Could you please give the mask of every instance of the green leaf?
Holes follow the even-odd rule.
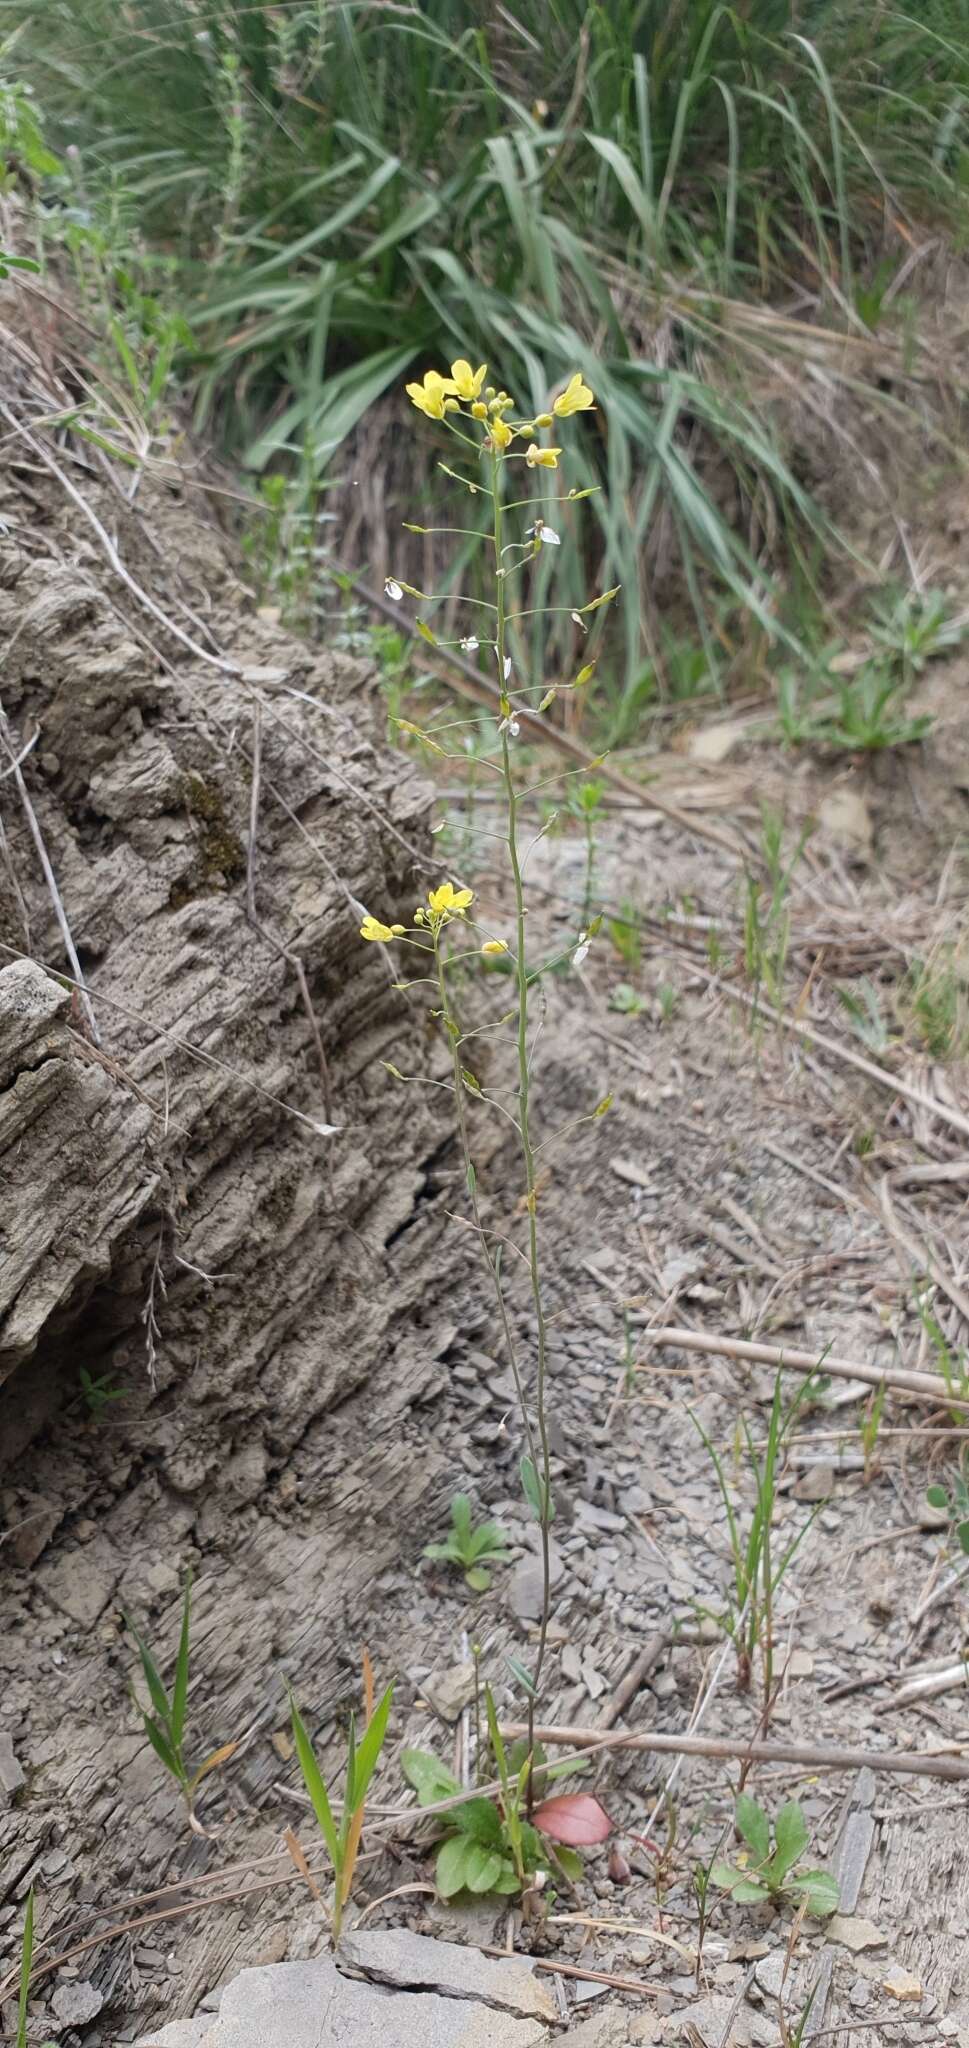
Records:
[[[827,1872],[811,1870],[799,1874],[793,1881],[792,1887],[805,1901],[809,1912],[819,1917],[824,1917],[837,1911],[840,1901],[840,1892],[837,1880]]]
[[[502,1840],[501,1821],[497,1809],[491,1801],[484,1797],[470,1798],[461,1806],[455,1809],[453,1817],[461,1833],[489,1848],[500,1847]]]
[[[768,1883],[779,1884],[804,1852],[808,1842],[808,1829],[798,1802],[790,1801],[779,1810],[774,1823],[775,1849],[766,1873]]]
[[[384,1743],[394,1688],[390,1683],[375,1708],[373,1714],[357,1748],[355,1773],[353,1806],[355,1811],[361,1806],[365,1798]]]
[[[490,1572],[482,1566],[476,1565],[465,1571],[465,1579],[468,1586],[475,1592],[485,1592],[490,1585]]]
[[[503,1738],[500,1730],[491,1687],[486,1684],[485,1689],[486,1716],[490,1738],[503,1791],[507,1798],[509,1794],[509,1780],[507,1755]]]
[[[456,1547],[453,1537],[444,1542],[433,1543],[425,1546],[423,1552],[424,1557],[434,1560],[451,1562],[459,1564],[463,1561],[461,1551]]]
[[[442,1899],[449,1900],[468,1885],[468,1859],[475,1856],[478,1847],[474,1841],[460,1834],[447,1837],[438,1850],[435,1867],[435,1883]]]
[[[179,1783],[183,1782],[183,1773],[166,1734],[155,1719],[142,1709],[143,1724],[148,1738],[164,1766]]]
[[[736,1801],[735,1814],[736,1826],[752,1851],[758,1864],[766,1863],[770,1855],[770,1825],[767,1813],[749,1794],[741,1793]]]
[[[969,1520],[965,1520],[957,1525],[956,1534],[960,1547],[964,1554],[969,1554]]]
[[[483,1894],[491,1890],[502,1873],[503,1859],[500,1854],[476,1841],[467,1843],[465,1859],[465,1882],[468,1889],[477,1894]]]
[[[519,1881],[513,1863],[507,1859],[503,1859],[501,1866],[500,1874],[490,1889],[502,1895],[515,1895],[520,1889]]]
[[[326,1787],[294,1697],[290,1695],[290,1702],[294,1739],[303,1779],[321,1829],[335,1874],[339,1874],[342,1858],[341,1846],[334,1821]]]
[[[760,1903],[769,1898],[770,1894],[767,1886],[752,1879],[743,1878],[733,1887],[732,1896],[734,1902],[739,1904],[754,1903]]]
[[[736,1885],[743,1881],[743,1873],[734,1867],[723,1861],[715,1861],[711,1867],[710,1876],[711,1881],[720,1888],[732,1892]]]
[[[504,1547],[506,1540],[504,1531],[494,1522],[484,1522],[471,1535],[470,1548],[471,1553],[476,1559],[488,1550],[496,1559],[507,1556]]]
[[[468,1495],[459,1494],[454,1497],[451,1506],[451,1518],[454,1537],[459,1541],[463,1555],[471,1541],[472,1523],[471,1504]]]
[[[168,1696],[151,1653],[131,1620],[125,1615],[125,1623],[137,1646],[144,1675],[152,1702],[161,1721],[168,1727],[171,1721],[171,1711]]]
[[[926,1502],[935,1509],[944,1511],[948,1510],[949,1500],[947,1490],[939,1484],[933,1484],[926,1491]]]
[[[528,1697],[534,1697],[535,1689],[532,1676],[519,1658],[507,1654],[506,1660],[509,1668],[516,1680],[522,1687]]]
[[[556,1845],[554,1849],[554,1861],[573,1882],[579,1882],[584,1875],[584,1866],[582,1858],[577,1850],[563,1845]]]
[[[462,1788],[458,1780],[439,1759],[429,1753],[414,1749],[403,1751],[401,1765],[405,1781],[416,1791],[420,1806],[433,1805],[460,1792]]]
[[[181,1633],[177,1659],[171,1709],[171,1732],[176,1747],[181,1746],[183,1736],[189,1677],[190,1610],[192,1577],[190,1569],[186,1575]]]
[[[28,1894],[21,1950],[21,1960],[18,2014],[17,2048],[26,2048],[28,2001],[33,1949],[34,1899],[34,1889],[32,1885]]]

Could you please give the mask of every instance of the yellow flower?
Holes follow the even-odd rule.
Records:
[[[486,419],[488,415],[488,407],[483,401],[477,400],[472,404],[471,409],[472,416],[478,420]]]
[[[434,419],[443,419],[445,412],[445,398],[455,392],[456,387],[452,380],[443,378],[435,371],[431,370],[426,372],[422,383],[413,382],[406,385],[406,391],[413,404],[427,416]]]
[[[460,359],[451,364],[452,388],[460,399],[467,401],[477,399],[483,386],[486,374],[487,366],[483,364],[474,372],[466,359]]]
[[[366,940],[373,941],[386,942],[404,933],[406,928],[400,923],[389,927],[371,915],[367,914],[360,928],[360,936]]]
[[[580,372],[575,372],[566,389],[557,396],[553,402],[553,413],[560,417],[566,417],[580,411],[589,409],[594,406],[594,395],[591,389],[584,383]]]
[[[428,901],[431,911],[436,915],[449,915],[462,913],[473,901],[473,892],[465,888],[456,891],[451,883],[447,882],[428,893]]]
[[[499,955],[507,953],[508,949],[506,942],[499,939],[493,939],[485,942],[481,949],[482,953],[486,955]]]
[[[530,467],[540,466],[553,469],[558,466],[558,456],[562,452],[560,447],[541,448],[533,443],[527,448],[525,460]]]
[[[512,431],[505,421],[498,417],[492,419],[490,430],[492,440],[496,447],[502,450],[508,446],[513,437]]]

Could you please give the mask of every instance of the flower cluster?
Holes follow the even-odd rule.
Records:
[[[418,905],[414,912],[414,926],[417,936],[411,943],[420,943],[422,934],[429,934],[434,941],[444,927],[453,921],[463,919],[474,901],[474,892],[467,888],[457,888],[449,881],[428,892],[426,904]],[[407,927],[400,923],[389,925],[367,912],[360,927],[360,936],[365,940],[385,943],[395,938],[409,937]],[[493,938],[485,941],[480,948],[484,955],[506,954],[509,948],[504,940]]]
[[[449,414],[459,414],[486,426],[485,444],[504,454],[516,437],[528,442],[524,458],[529,467],[557,468],[561,447],[540,445],[534,438],[537,431],[550,429],[557,419],[594,408],[594,393],[577,370],[566,386],[552,401],[551,410],[526,419],[508,419],[505,415],[515,413],[515,402],[506,391],[485,386],[487,364],[474,369],[468,360],[459,359],[451,364],[449,378],[432,369],[425,372],[422,382],[408,382],[405,389],[415,407],[430,419],[445,420]]]

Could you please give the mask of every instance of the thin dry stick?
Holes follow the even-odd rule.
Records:
[[[115,574],[158,622],[196,658],[232,677],[242,674],[238,664],[219,658],[203,648],[177,625],[139,584],[126,567],[105,528],[86,500],[45,447],[16,417],[5,403],[0,402],[0,413],[56,479],[94,531]]]
[[[7,720],[0,705],[0,725],[11,764],[8,772],[13,775],[42,870],[70,966],[79,990],[79,997],[95,1044],[100,1047],[101,1038],[63,903],[36,814],[21,769],[20,762],[7,735]]]
[[[648,1332],[648,1347],[666,1346],[786,1369],[810,1375],[819,1374],[856,1380],[873,1387],[904,1392],[935,1405],[941,1402],[951,1408],[961,1408],[969,1412],[969,1400],[959,1401],[952,1393],[942,1376],[898,1368],[878,1368],[823,1353],[814,1353],[678,1327],[662,1327]]]
[[[632,1734],[614,1731],[604,1736],[593,1728],[542,1725],[534,1728],[534,1740],[551,1746],[578,1745],[601,1749],[623,1748],[642,1752],[691,1755],[764,1763],[787,1763],[838,1770],[868,1769],[903,1775],[939,1778],[949,1782],[969,1781],[969,1759],[960,1755],[932,1756],[899,1750],[873,1751],[835,1746],[753,1741],[745,1742],[740,1738],[675,1735],[660,1731]],[[525,1723],[506,1723],[501,1731],[508,1740],[524,1738],[528,1730]]]
[[[255,891],[262,746],[262,699],[257,695],[254,700],[253,715],[252,774],[250,798],[249,839],[247,854],[246,896],[247,914],[251,923],[255,925],[257,920]]]

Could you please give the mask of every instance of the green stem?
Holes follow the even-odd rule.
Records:
[[[451,1055],[456,1120],[466,1171],[466,1178],[473,1223],[492,1281],[506,1350],[522,1415],[529,1454],[537,1467],[535,1442],[498,1266],[481,1219],[477,1193],[477,1180],[471,1150],[459,1049],[460,1031],[451,1008],[446,979],[446,961],[441,951],[441,928],[433,933],[433,948],[436,980],[441,1006],[442,1019]]]
[[[545,1404],[547,1353],[547,1331],[538,1252],[536,1171],[529,1121],[528,981],[525,896],[518,842],[518,801],[507,729],[502,732],[502,770],[507,806],[507,844],[515,899],[518,1063],[519,1067],[519,1118],[528,1222],[530,1276],[537,1331],[535,1414],[541,1446],[540,1498],[541,1514],[542,1605],[539,1638],[527,1713],[529,1749],[534,1747],[535,1706],[545,1660],[551,1605],[550,1528],[550,1451]],[[504,689],[506,626],[503,578],[496,573],[497,612],[496,647],[500,688]],[[496,572],[501,568],[502,518],[498,451],[493,454],[494,555]],[[528,1781],[528,1811],[532,1806],[532,1775]],[[523,1404],[527,1435],[531,1435],[527,1412]]]

